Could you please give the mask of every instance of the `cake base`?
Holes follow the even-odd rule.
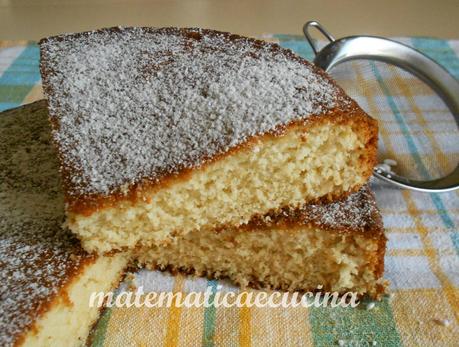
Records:
[[[307,205],[295,210],[284,210],[280,213],[253,220],[249,225],[239,228],[223,228],[217,231],[194,231],[178,237],[171,243],[161,246],[141,247],[134,253],[140,264],[152,269],[167,269],[216,278],[228,278],[240,286],[291,291],[314,291],[321,285],[323,291],[350,292],[377,297],[384,292],[384,281],[382,277],[384,268],[385,238],[380,215],[376,207],[372,194],[366,187],[342,201],[323,205]]]

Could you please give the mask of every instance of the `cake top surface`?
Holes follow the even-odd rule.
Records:
[[[51,143],[51,135],[45,102],[41,101],[21,108],[0,113],[0,277],[2,281],[0,288],[0,346],[13,345],[25,329],[30,327],[49,302],[70,279],[81,270],[82,265],[94,258],[83,252],[75,238],[68,232],[61,228],[64,219],[63,196],[59,179],[57,158]]]
[[[341,200],[329,203],[306,204],[297,209],[289,208],[285,208],[277,213],[272,213],[262,217],[258,217],[252,221],[251,227],[269,226],[278,224],[301,225],[314,225],[323,228],[337,231],[358,232],[369,232],[377,236],[383,232],[382,218],[376,203],[375,197],[368,186],[364,186],[358,191]]]
[[[253,135],[276,132],[287,124],[325,113],[336,107],[351,106],[350,100],[324,73],[301,58],[275,44],[206,29],[150,28],[125,28],[119,27],[76,34],[68,34],[45,39],[40,42],[43,85],[63,166],[67,195],[81,196],[93,194],[106,195],[145,179],[156,181],[162,177],[177,173],[184,169],[198,167],[206,161],[241,144]]]

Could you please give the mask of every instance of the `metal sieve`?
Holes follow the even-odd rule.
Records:
[[[314,64],[327,72],[337,65],[351,60],[362,59],[379,61],[396,66],[412,74],[427,84],[445,103],[459,127],[459,82],[440,65],[430,58],[417,50],[406,45],[385,38],[372,36],[352,36],[336,39],[317,21],[308,21],[303,28],[303,32],[315,55]],[[452,172],[441,178],[425,181],[409,179],[377,167],[374,170],[374,176],[396,186],[417,191],[428,192],[445,192],[459,189],[459,163]],[[316,28],[330,42],[319,51],[309,32],[312,27]]]

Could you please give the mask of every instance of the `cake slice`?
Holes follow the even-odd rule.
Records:
[[[140,264],[152,269],[167,269],[208,276],[212,278],[228,278],[243,287],[250,286],[258,288],[277,289],[291,291],[314,291],[323,286],[323,291],[344,293],[349,291],[376,297],[384,292],[385,283],[383,279],[385,246],[386,242],[380,214],[375,203],[374,196],[365,185],[361,190],[340,201],[327,204],[308,204],[296,209],[284,209],[278,212],[255,218],[249,224],[239,227],[223,227],[217,231],[194,231],[178,237],[168,245],[144,247],[137,250],[134,255]]]
[[[166,242],[176,235],[198,230],[211,230],[223,225],[238,226],[248,222],[252,216],[278,210],[285,206],[297,207],[305,202],[342,198],[361,187],[371,175],[376,158],[377,124],[322,71],[291,52],[275,44],[210,30],[167,28],[111,28],[89,32],[52,37],[40,41],[42,78],[55,140],[59,153],[65,193],[68,226],[81,240],[85,250],[101,252]]]
[[[0,346],[82,346],[91,327],[98,317],[99,308],[89,308],[89,296],[92,291],[108,291],[118,284],[128,259],[125,254],[119,253],[106,256],[90,255],[83,250],[72,232],[60,228],[64,218],[63,201],[57,159],[52,147],[46,104],[42,101],[0,114],[0,331]]]

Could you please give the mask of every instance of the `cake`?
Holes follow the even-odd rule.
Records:
[[[352,292],[376,298],[385,292],[385,281],[382,277],[384,269],[384,259],[386,239],[381,218],[372,193],[365,185],[361,190],[340,201],[324,204],[307,204],[295,209],[286,208],[274,213],[252,219],[249,223],[238,228],[230,226],[212,231],[193,231],[178,237],[172,242],[166,245],[139,248],[134,254],[140,265],[151,269],[170,270],[174,272],[184,272],[216,279],[227,278],[244,288],[249,286],[261,289],[272,289],[288,291],[315,291],[319,289],[328,292],[337,292],[341,294]]]
[[[46,104],[43,101],[0,113],[0,279],[0,346],[82,346],[91,327],[99,315],[99,308],[89,308],[89,296],[92,291],[108,291],[118,284],[128,258],[121,253],[104,256],[92,255],[85,252],[71,232],[61,227],[64,220],[64,205],[57,158],[52,146]]]
[[[212,230],[229,225],[236,227],[246,224],[255,216],[306,203],[343,198],[360,189],[370,176],[376,160],[377,124],[321,70],[300,57],[276,44],[211,30],[187,28],[117,28],[56,36],[40,40],[41,63],[40,67],[54,138],[59,154],[65,194],[67,225],[78,237],[87,251],[100,253],[168,243],[177,235]]]

